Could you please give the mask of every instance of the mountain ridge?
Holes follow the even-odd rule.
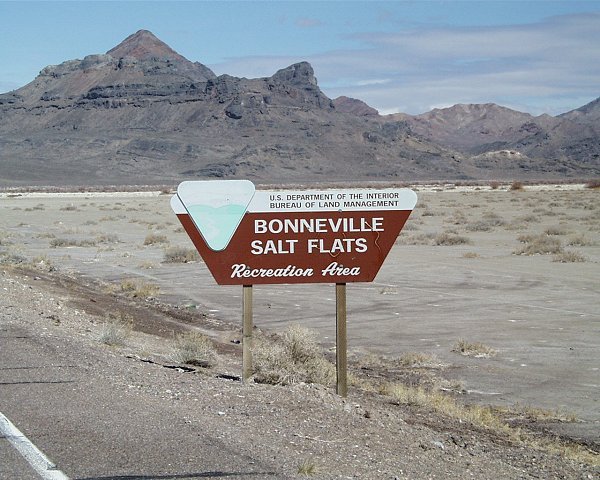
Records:
[[[147,30],[140,30],[103,54],[88,55],[82,60],[69,60],[58,65],[45,67],[33,81],[15,91],[0,95],[0,184],[129,183],[165,183],[197,178],[250,178],[260,182],[285,182],[454,179],[459,180],[554,178],[600,175],[597,101],[558,117],[530,115],[493,104],[459,105],[414,116],[403,114],[382,116],[361,100],[344,97],[329,99],[320,89],[311,64],[302,61],[281,69],[269,77],[250,79],[216,74],[203,64],[187,60]]]

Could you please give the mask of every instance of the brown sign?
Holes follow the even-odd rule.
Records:
[[[218,284],[236,285],[296,283],[341,283],[373,281],[416,203],[416,194],[408,189],[379,189],[284,191],[256,191],[250,181],[207,181],[203,182],[183,182],[172,200],[173,209]]]

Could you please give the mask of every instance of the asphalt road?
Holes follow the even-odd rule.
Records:
[[[197,422],[186,422],[177,408],[159,398],[151,392],[130,394],[122,383],[121,370],[123,361],[116,355],[100,355],[64,338],[55,337],[42,330],[18,326],[8,320],[10,315],[5,306],[0,312],[0,411],[69,478],[82,480],[227,478],[236,477],[252,479],[283,478],[271,468],[235,451],[224,440],[202,431]],[[26,480],[40,477],[4,437],[0,437],[0,478]],[[134,374],[145,375],[144,364],[132,363],[131,368],[140,370]]]

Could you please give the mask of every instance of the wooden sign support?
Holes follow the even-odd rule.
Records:
[[[247,382],[251,378],[253,369],[252,364],[253,332],[253,326],[252,285],[243,285],[243,296],[242,300],[243,320],[242,359],[242,378],[243,382]]]
[[[337,394],[343,397],[347,397],[347,348],[346,317],[346,283],[338,283],[336,286],[336,371],[337,377],[336,390]]]

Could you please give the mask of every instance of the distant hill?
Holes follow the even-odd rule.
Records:
[[[598,117],[598,101],[557,117],[544,116],[536,117],[495,105],[458,105],[416,116],[403,114],[383,116],[360,100],[343,97],[331,100],[320,90],[311,65],[303,61],[281,69],[269,77],[249,79],[223,75],[217,77],[206,65],[189,61],[146,30],[138,31],[104,54],[89,55],[82,60],[69,60],[59,65],[45,67],[32,82],[15,91],[0,95],[0,185],[174,184],[184,179],[226,178],[248,178],[258,182],[308,182],[378,180],[401,180],[537,179],[600,176]]]

